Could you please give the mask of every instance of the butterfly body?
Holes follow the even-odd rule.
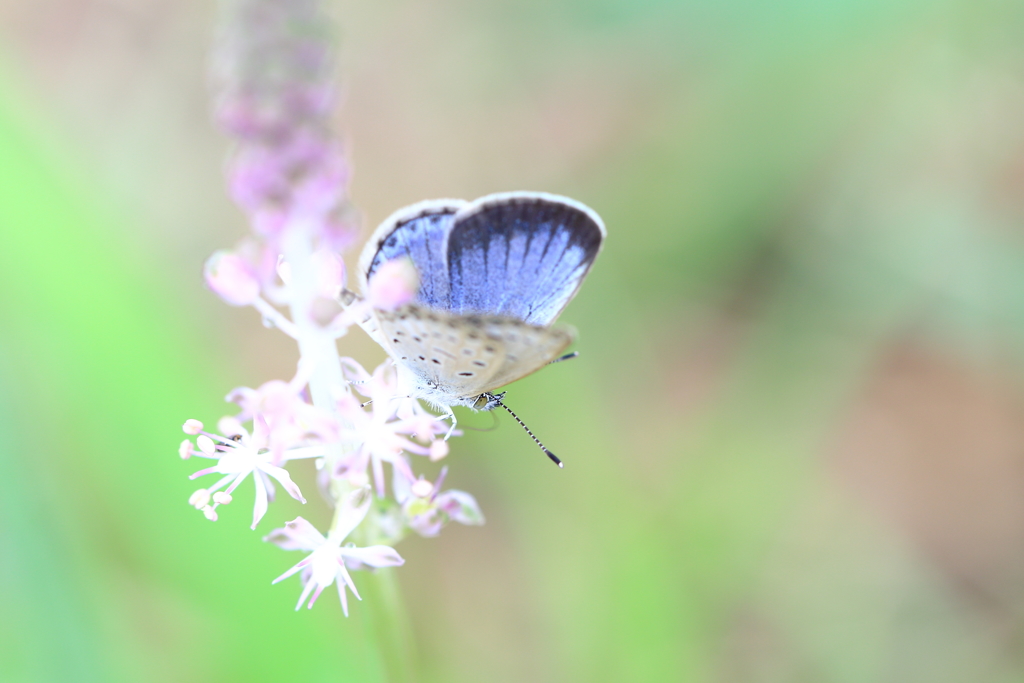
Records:
[[[536,371],[559,357],[575,338],[571,329],[551,325],[575,294],[601,248],[606,229],[592,210],[570,199],[542,193],[517,192],[490,195],[472,202],[445,200],[427,201],[402,209],[384,221],[367,242],[358,265],[364,291],[381,265],[393,259],[409,258],[419,273],[420,287],[415,301],[394,311],[375,310],[365,327],[394,360],[404,392],[448,411],[456,405],[488,411],[502,404],[493,391]]]

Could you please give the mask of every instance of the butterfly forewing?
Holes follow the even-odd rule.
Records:
[[[460,209],[447,235],[446,254],[449,275],[450,311],[457,314],[480,313],[515,318],[537,326],[549,326],[574,296],[600,249],[605,229],[596,214],[573,200],[539,193],[509,193],[484,197]]]
[[[491,382],[491,378],[503,367],[506,356],[505,347],[498,337],[489,334],[481,318],[452,316],[436,311],[415,306],[406,306],[392,312],[382,311],[377,312],[382,335],[386,340],[391,355],[417,379],[417,386],[425,395],[440,392],[450,394],[452,398],[465,398],[479,396]]]
[[[398,211],[383,222],[368,242],[360,260],[360,271],[365,286],[380,265],[390,260],[406,257],[411,259],[419,274],[420,286],[417,301],[424,305],[441,310],[449,309],[449,278],[444,247],[447,235],[453,225],[456,212],[467,204],[461,200],[434,200],[417,204]]]

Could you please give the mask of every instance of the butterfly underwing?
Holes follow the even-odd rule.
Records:
[[[532,373],[558,358],[575,338],[571,329],[551,326],[576,293],[602,247],[606,231],[596,212],[569,198],[543,193],[515,192],[487,195],[474,201],[438,200],[418,203],[394,213],[379,226],[365,246],[359,262],[359,274],[364,292],[378,268],[390,259],[409,258],[419,273],[420,287],[415,301],[394,311],[375,310],[365,327],[394,360],[404,392],[449,411],[454,404],[489,410],[501,404],[492,392],[503,386]]]

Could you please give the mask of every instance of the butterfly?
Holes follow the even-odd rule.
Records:
[[[536,192],[512,192],[487,195],[471,202],[446,199],[421,202],[395,212],[377,228],[362,251],[357,272],[364,292],[382,264],[395,259],[409,258],[419,274],[420,287],[414,302],[392,311],[375,309],[363,326],[394,360],[402,390],[445,411],[455,427],[454,405],[489,411],[502,406],[526,428],[494,391],[560,359],[576,335],[568,328],[551,326],[565,307],[573,299],[602,247],[607,232],[599,216],[589,207],[566,197]],[[556,464],[560,461],[527,431]]]

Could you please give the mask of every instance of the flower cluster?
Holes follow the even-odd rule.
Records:
[[[264,537],[286,550],[302,550],[310,553],[273,583],[299,573],[304,585],[297,607],[313,604],[324,589],[336,582],[342,607],[348,614],[347,590],[360,597],[350,571],[403,565],[403,558],[391,547],[410,531],[434,537],[448,521],[482,525],[483,517],[471,494],[441,488],[448,468],[443,467],[433,482],[415,470],[446,457],[451,429],[443,420],[399,392],[390,360],[369,373],[356,360],[339,356],[338,341],[373,308],[394,308],[416,296],[416,271],[400,261],[384,265],[360,300],[339,303],[347,272],[339,251],[352,242],[354,233],[346,193],[349,166],[328,124],[335,96],[330,84],[331,46],[323,33],[324,19],[315,0],[234,0],[226,2],[227,12],[214,63],[218,121],[237,140],[227,168],[230,193],[249,218],[253,233],[232,249],[215,252],[205,264],[206,285],[230,305],[255,307],[265,323],[296,340],[300,356],[294,378],[231,390],[225,399],[239,410],[221,418],[211,431],[196,419],[186,420],[179,456],[210,461],[190,478],[217,477],[193,493],[188,502],[210,520],[218,520],[218,508],[232,503],[236,489],[251,477],[255,491],[251,528],[259,526],[279,485],[292,499],[307,502],[287,469],[312,459],[321,490],[335,511],[326,535],[300,516]]]

